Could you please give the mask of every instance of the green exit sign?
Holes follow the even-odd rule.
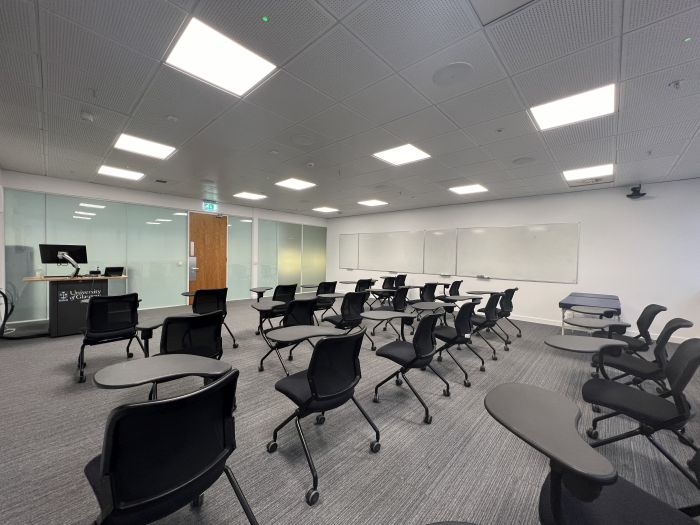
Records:
[[[218,205],[214,202],[206,201],[202,201],[202,210],[204,211],[213,212],[217,211]]]

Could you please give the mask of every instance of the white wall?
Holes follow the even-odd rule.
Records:
[[[327,279],[334,280],[380,277],[384,272],[338,269],[338,234],[486,226],[495,226],[571,222],[581,222],[578,284],[523,282],[494,279],[487,281],[465,277],[461,290],[478,289],[504,289],[513,285],[518,287],[513,318],[558,325],[562,317],[557,302],[572,291],[615,294],[621,298],[624,319],[634,324],[642,308],[651,301],[666,306],[668,311],[660,314],[651,331],[656,334],[669,318],[684,317],[695,323],[694,328],[680,332],[677,340],[700,336],[700,178],[683,181],[646,185],[647,197],[636,201],[625,198],[626,187],[557,195],[512,199],[334,219],[328,220],[327,259]],[[445,279],[435,275],[411,274],[407,282],[415,284]],[[517,253],[513,253],[513,264],[517,264]]]

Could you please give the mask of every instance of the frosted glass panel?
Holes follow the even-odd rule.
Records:
[[[186,216],[172,215],[179,210],[133,205],[126,205],[128,218],[127,227],[128,281],[127,285],[129,292],[136,292],[142,300],[141,308],[146,308],[167,305],[183,304],[186,299],[180,295],[188,287],[186,262],[188,229]],[[170,222],[160,222],[156,219],[166,219]],[[159,222],[159,224],[146,224],[149,222]]]
[[[251,276],[252,242],[252,223],[251,219],[242,217],[229,216],[228,241],[228,264],[227,273],[228,299],[245,299],[250,298]]]
[[[326,280],[326,227],[322,227],[303,225],[302,232],[302,279],[304,284],[316,284]]]
[[[265,286],[274,287],[278,284],[277,267],[277,222],[262,219],[258,221],[258,286]]]
[[[16,305],[10,322],[37,319],[45,319],[47,315],[47,283],[23,283],[23,278],[34,274],[39,268],[43,273],[46,268],[40,261],[38,245],[45,242],[45,194],[33,193],[10,190],[4,190],[5,206],[5,234],[6,290]]]
[[[300,224],[295,224],[278,222],[278,261],[277,265],[278,273],[278,280],[280,284],[302,284],[301,279],[301,261],[302,227]]]

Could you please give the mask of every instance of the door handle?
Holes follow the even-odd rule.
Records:
[[[190,269],[194,270],[199,270],[199,268],[197,267],[194,267]]]

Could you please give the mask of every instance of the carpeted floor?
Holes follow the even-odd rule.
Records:
[[[583,411],[579,429],[585,430],[593,415],[581,400],[580,391],[591,370],[587,356],[566,353],[543,346],[543,338],[558,331],[556,327],[522,323],[523,339],[514,339],[510,352],[499,351],[499,361],[491,361],[483,342],[475,341],[486,360],[486,372],[479,372],[477,360],[467,351],[454,352],[470,371],[472,388],[464,388],[458,368],[448,359],[435,365],[452,384],[452,397],[442,397],[443,384],[430,372],[412,371],[409,376],[432,410],[433,424],[424,425],[422,409],[405,385],[399,387],[390,382],[380,392],[381,404],[372,403],[373,386],[396,368],[394,364],[374,355],[366,341],[361,356],[363,375],[355,395],[380,428],[382,448],[377,455],[368,451],[373,432],[352,403],[328,414],[325,426],[315,426],[311,417],[301,422],[319,474],[321,499],[313,509],[304,502],[304,494],[311,485],[311,477],[293,424],[281,431],[278,452],[269,455],[264,448],[274,427],[295,409],[292,403],[274,390],[274,384],[283,374],[278,360],[270,358],[263,373],[256,370],[266,345],[254,332],[257,317],[248,300],[231,303],[228,318],[241,346],[234,351],[226,333],[224,358],[241,371],[238,387],[236,422],[238,448],[228,460],[261,524],[395,524],[420,525],[443,520],[463,520],[483,524],[537,523],[537,495],[548,468],[547,460],[496,423],[483,408],[483,396],[497,384],[514,381],[538,385],[561,393],[578,402]],[[75,383],[75,367],[81,338],[77,337],[0,342],[0,524],[91,524],[99,508],[83,475],[83,466],[100,451],[108,411],[121,404],[147,399],[148,386],[127,390],[101,390],[90,379],[95,370],[125,359],[124,342],[90,348],[86,352],[88,380],[84,385]],[[639,437],[601,449],[624,477],[676,507],[700,502],[700,493],[645,440]],[[204,506],[196,512],[186,507],[162,523],[244,523],[244,516],[224,476],[206,493]],[[159,387],[160,398],[181,393],[199,387],[202,381],[188,378]],[[659,438],[682,462],[690,458],[690,451],[669,434]],[[617,417],[601,425],[601,437],[632,428],[630,422]],[[289,371],[298,371],[306,367],[311,350],[307,344],[297,349]],[[141,320],[158,318],[186,307],[141,312]],[[700,386],[696,378],[687,390],[692,405],[700,401]],[[379,332],[377,345],[393,340],[390,332]],[[691,423],[688,434],[700,439],[699,424]],[[151,350],[158,349],[158,332]]]

